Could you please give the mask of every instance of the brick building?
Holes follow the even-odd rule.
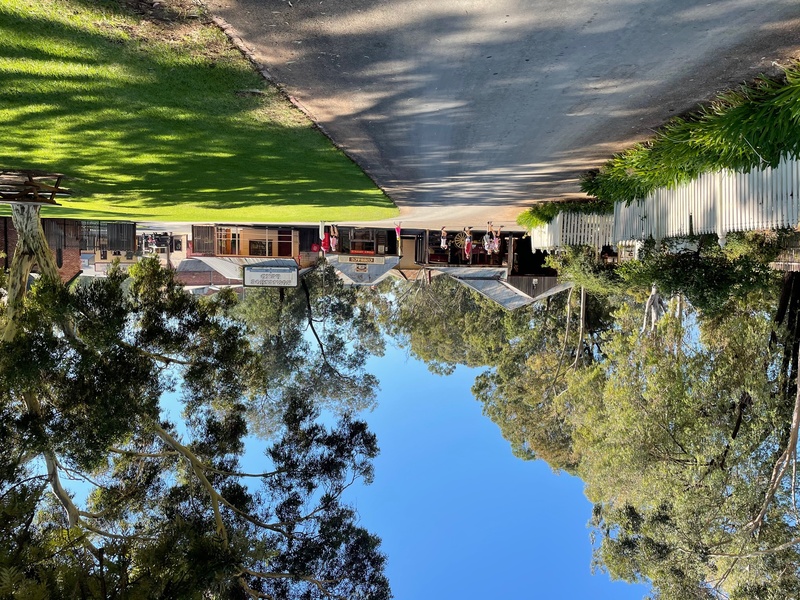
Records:
[[[42,224],[47,242],[53,253],[63,283],[69,281],[81,273],[81,225],[80,221],[64,219],[42,219]],[[4,268],[8,269],[16,247],[18,237],[12,221],[11,217],[0,217],[0,249],[6,256],[2,259]]]

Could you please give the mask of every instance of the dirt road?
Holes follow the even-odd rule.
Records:
[[[578,176],[633,142],[648,138],[654,128],[723,90],[764,72],[773,73],[791,57],[800,57],[800,3],[790,0],[493,0],[207,0],[211,11],[232,25],[261,62],[359,164],[373,176],[402,209],[404,222],[430,226],[479,224],[488,218],[509,223],[531,201],[579,196]]]

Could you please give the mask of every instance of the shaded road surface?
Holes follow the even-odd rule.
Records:
[[[580,195],[578,177],[633,142],[646,139],[654,128],[723,90],[762,73],[773,73],[791,57],[800,57],[800,4],[795,0],[318,0],[218,0],[207,1],[211,12],[229,23],[261,62],[359,164],[367,170],[402,209],[405,220],[424,220],[435,226],[484,223],[487,215],[509,223],[529,201]]]

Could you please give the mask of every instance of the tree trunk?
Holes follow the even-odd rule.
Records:
[[[585,288],[581,286],[580,293],[580,325],[575,357],[572,368],[575,368],[583,355],[583,345],[586,328],[586,311],[587,297]]]
[[[28,280],[33,266],[37,265],[42,277],[58,279],[59,275],[53,256],[46,240],[39,215],[39,205],[12,204],[12,220],[18,236],[18,240],[10,266],[7,284],[7,294],[6,324],[2,336],[3,341],[11,341],[17,333],[17,317],[22,308]]]

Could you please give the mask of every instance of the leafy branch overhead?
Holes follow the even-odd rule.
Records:
[[[704,173],[728,169],[741,172],[777,166],[782,157],[796,157],[800,155],[800,108],[800,65],[794,64],[786,69],[782,79],[760,78],[751,84],[723,94],[696,114],[673,119],[657,132],[651,141],[636,146],[614,157],[598,171],[589,173],[583,180],[581,186],[584,192],[607,203],[622,202],[627,203],[643,198],[658,188],[669,188],[692,180]]]
[[[367,356],[381,356],[384,351],[384,342],[367,292],[344,286],[330,265],[323,263],[304,276],[298,288],[249,290],[242,302],[232,309],[232,314],[245,329],[257,357],[253,362],[250,376],[251,388],[260,392],[251,395],[249,409],[253,431],[267,437],[274,425],[280,421],[283,394],[292,389],[301,389],[318,405],[339,414],[372,409],[379,386],[376,377],[365,370]]]
[[[155,259],[145,259],[125,273],[113,269],[106,278],[68,289],[60,282],[34,206],[14,206],[14,223],[20,238],[8,278],[0,357],[0,429],[4,439],[0,475],[0,584],[26,596],[83,597],[389,598],[379,539],[359,526],[355,512],[341,501],[342,493],[357,480],[372,481],[372,461],[378,451],[375,437],[344,409],[338,423],[329,429],[318,422],[320,402],[327,399],[313,373],[295,373],[269,392],[281,410],[272,415],[273,434],[257,469],[242,470],[244,440],[258,416],[256,399],[266,396],[271,376],[281,375],[265,367],[264,340],[255,337],[233,315],[237,299],[228,292],[207,300],[191,297]],[[346,350],[326,351],[328,388],[338,376],[366,387],[370,384]],[[66,490],[65,478],[81,480],[88,491],[85,503]],[[164,411],[164,397],[171,397],[183,407],[182,418]],[[43,275],[28,293],[26,283],[33,266]],[[306,306],[303,319],[335,319]],[[346,312],[331,328],[354,320]],[[333,345],[337,338],[333,332],[324,341]],[[319,366],[315,357],[301,366]]]
[[[798,477],[796,459],[800,411],[797,381],[800,338],[800,279],[794,272],[783,277],[767,268],[784,236],[734,235],[725,249],[700,238],[697,251],[671,252],[648,246],[639,259],[616,267],[597,263],[596,254],[575,247],[553,259],[561,274],[572,281],[574,288],[510,315],[444,278],[422,285],[416,282],[395,283],[382,318],[389,331],[436,372],[446,373],[461,364],[482,368],[472,392],[521,459],[545,459],[552,468],[580,476],[596,509],[592,523],[596,568],[628,581],[652,583],[654,599],[792,598],[800,592],[800,514],[797,510]]]

